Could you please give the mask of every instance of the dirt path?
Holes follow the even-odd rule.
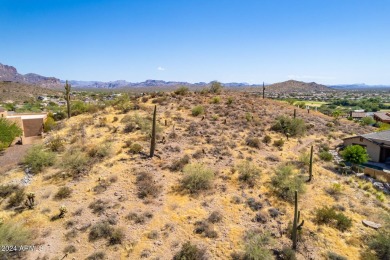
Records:
[[[16,145],[6,149],[6,151],[1,155],[0,156],[0,174],[2,174],[10,170],[14,167],[21,162],[27,151],[31,146],[32,145]]]
[[[291,151],[295,152],[299,152],[302,149],[308,147],[308,145],[312,143],[313,141],[314,143],[314,139],[309,139],[305,140],[302,144],[299,144],[293,147]]]

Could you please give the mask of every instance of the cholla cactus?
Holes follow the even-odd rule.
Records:
[[[25,204],[29,209],[33,209],[35,205],[35,193],[31,192],[27,194],[27,199],[25,203]]]
[[[60,210],[60,213],[58,217],[61,218],[62,218],[66,215],[64,214],[67,213],[67,209],[65,205],[62,205],[59,210]]]

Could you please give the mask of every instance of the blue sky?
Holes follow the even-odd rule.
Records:
[[[365,0],[210,0],[77,0],[0,0],[0,63],[15,66],[20,73],[32,72],[47,76],[53,76],[63,79],[109,81],[123,79],[134,82],[155,79],[196,82],[216,80],[227,82],[271,83],[294,79],[309,82],[313,81],[324,84],[349,83],[390,84],[390,1],[384,0],[373,1]]]

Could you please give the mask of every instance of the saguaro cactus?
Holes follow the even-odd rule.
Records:
[[[297,233],[302,227],[304,223],[304,219],[300,224],[298,224],[300,220],[300,211],[298,211],[298,193],[296,189],[295,194],[295,202],[294,213],[294,217],[292,233],[292,240],[293,242],[292,249],[295,250],[297,249]]]
[[[310,182],[312,178],[313,168],[313,146],[311,146],[310,156],[309,169],[309,177],[308,182]]]
[[[262,96],[264,100],[265,97],[265,90],[264,81],[263,84],[263,91]]]
[[[296,117],[296,109],[294,109],[294,113],[293,116],[295,120]]]
[[[71,117],[70,104],[70,99],[71,85],[67,83],[69,82],[67,81],[66,80],[65,89],[65,97],[67,105],[67,114],[69,119]]]
[[[156,143],[156,106],[157,108],[156,104],[154,108],[153,118],[152,129],[151,140],[150,153],[150,157],[153,157],[154,155]]]

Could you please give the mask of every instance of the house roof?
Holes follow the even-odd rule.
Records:
[[[390,121],[390,118],[389,113],[385,112],[377,112],[373,114],[375,115],[374,116],[378,117],[381,120],[386,121]]]
[[[361,136],[365,138],[374,140],[378,142],[390,142],[390,130],[385,131],[375,132],[371,133],[362,135]]]
[[[352,112],[352,115],[350,115],[354,118],[362,118],[367,116],[368,115],[364,112]]]

